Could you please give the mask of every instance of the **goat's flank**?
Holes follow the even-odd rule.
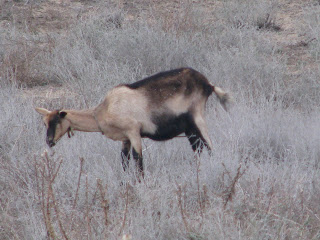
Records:
[[[162,141],[171,139],[183,133],[185,133],[188,138],[193,150],[200,154],[204,145],[210,152],[212,148],[212,143],[208,133],[207,125],[204,117],[205,107],[208,97],[214,92],[222,105],[225,108],[230,96],[220,88],[211,85],[205,76],[195,70],[188,68],[182,68],[160,73],[131,84],[123,84],[115,87],[108,92],[103,102],[94,108],[85,110],[56,110],[50,111],[43,108],[36,108],[36,111],[42,115],[47,129],[47,135],[46,142],[52,148],[62,136],[68,132],[69,138],[74,131],[95,132],[100,132],[109,138],[116,141],[122,141],[122,164],[125,171],[128,166],[130,157],[130,150],[132,147],[132,154],[137,163],[138,170],[143,174],[142,150],[141,139],[146,137],[158,141]]]

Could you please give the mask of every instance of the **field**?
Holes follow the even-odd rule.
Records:
[[[215,0],[179,0],[175,1],[137,0],[88,1],[84,0],[0,0],[0,224],[0,239],[130,239],[134,240],[167,239],[187,240],[244,239],[315,240],[320,238],[320,12],[320,1],[286,0]],[[72,138],[63,137],[55,147],[49,149],[45,142],[46,129],[34,107],[44,107],[50,109],[82,109],[96,106],[112,87],[122,83],[131,83],[158,72],[179,67],[191,67],[201,72],[214,84],[230,92],[234,100],[226,113],[213,95],[209,98],[206,117],[214,147],[211,157],[206,151],[196,160],[186,137],[164,142],[143,141],[145,178],[140,184],[136,179],[134,161],[131,161],[129,171],[123,172],[120,155],[121,143],[110,140],[100,134],[76,132]]]

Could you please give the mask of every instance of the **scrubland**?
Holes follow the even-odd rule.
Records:
[[[320,30],[320,1],[260,1],[256,0],[204,1],[122,1],[106,3],[102,1],[35,1],[0,1],[0,115],[0,239],[121,239],[124,234],[130,234],[133,240],[154,239],[320,239],[320,87],[319,76]],[[186,138],[179,138],[166,142],[143,141],[145,179],[140,183],[136,181],[134,161],[131,162],[129,171],[124,173],[121,166],[120,152],[121,144],[110,140],[97,133],[77,133],[70,139],[65,137],[51,150],[45,144],[45,128],[34,107],[82,109],[95,106],[103,99],[106,92],[117,84],[134,82],[152,74],[179,67],[191,67],[206,75],[213,84],[228,90],[235,100],[226,113],[214,96],[210,97],[207,106],[207,119],[214,149],[211,157],[206,152],[196,160]],[[46,11],[46,18],[38,17]]]

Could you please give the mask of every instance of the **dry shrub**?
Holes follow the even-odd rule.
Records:
[[[6,77],[11,80],[11,81],[20,85],[32,86],[37,84],[38,83],[39,85],[39,79],[36,78],[32,72],[30,68],[30,67],[32,60],[36,55],[38,50],[34,49],[28,49],[23,55],[17,48],[6,55],[4,59],[3,63],[1,66],[1,72],[2,72],[6,73]],[[19,45],[17,46],[23,48],[23,46]]]
[[[261,17],[257,19],[257,25],[258,29],[263,29],[276,31],[280,31],[281,29],[281,27],[280,26],[276,24],[275,19],[270,16],[270,14],[266,14],[266,16],[265,17]]]
[[[178,8],[172,8],[167,11],[159,13],[160,12],[155,12],[155,18],[160,20],[162,28],[164,32],[168,32],[176,34],[178,36],[192,35],[206,32],[208,28],[208,23],[206,22],[204,17],[205,13],[200,9],[195,8],[192,2],[186,1],[188,2],[182,3]],[[162,16],[156,16],[160,14]]]
[[[284,92],[282,84],[285,63],[274,56],[273,47],[262,44],[263,31],[256,31],[254,18],[245,18],[254,13],[250,8],[240,12],[235,1],[229,1],[231,9],[226,9],[230,17],[236,9],[238,14],[249,14],[243,18],[247,28],[222,25],[212,31],[216,41],[196,36],[192,38],[185,32],[202,33],[202,19],[196,17],[198,13],[187,4],[175,13],[161,14],[162,28],[136,22],[132,25],[118,24],[118,18],[98,18],[85,19],[65,36],[56,36],[54,40],[24,32],[0,35],[1,43],[6,47],[0,49],[2,76],[20,85],[32,86],[50,81],[57,76],[65,86],[69,85],[72,91],[84,88],[86,98],[92,94],[92,103],[103,97],[107,88],[120,83],[134,81],[158,71],[185,65],[191,66],[206,74],[211,81],[221,87],[230,85],[236,99],[234,110],[223,114],[210,108],[208,116],[210,133],[213,138],[215,147],[212,158],[204,154],[198,162],[193,159],[192,152],[186,141],[176,139],[166,143],[155,143],[146,148],[146,176],[144,182],[124,186],[133,175],[133,171],[123,174],[119,152],[120,145],[107,140],[100,134],[80,133],[71,139],[63,138],[54,150],[56,155],[45,154],[40,156],[39,149],[45,148],[45,130],[38,115],[34,112],[32,104],[35,98],[21,99],[22,90],[0,87],[1,109],[0,162],[0,239],[43,239],[47,238],[72,239],[118,239],[124,234],[135,239],[319,239],[320,211],[318,200],[320,196],[319,173],[319,95],[318,72],[305,76],[304,85],[298,86],[294,84]],[[64,98],[47,99],[40,103],[51,109],[59,107],[81,108],[79,96],[71,94]],[[285,112],[276,102],[286,101],[289,105],[296,101],[312,112],[313,116],[290,109]],[[273,18],[262,18],[263,27],[272,26]],[[269,12],[260,4],[263,13]],[[42,69],[51,57],[52,62]]]
[[[236,1],[227,1],[223,3],[223,7],[216,12],[218,21],[223,21],[227,23],[227,25],[231,25],[236,28],[248,28],[252,27],[260,29],[272,29],[277,31],[281,29],[275,23],[275,14],[277,10],[277,2],[275,1],[243,0],[238,0]]]
[[[41,39],[31,35],[18,33],[8,35],[3,44],[5,48],[0,64],[0,76],[4,79],[19,86],[32,87],[38,85],[44,85],[49,83],[51,79],[46,79],[46,75],[44,71],[42,71],[44,65],[47,64],[40,57],[50,51],[54,43],[49,36]]]
[[[303,10],[305,11],[303,22],[304,24],[304,29],[303,34],[307,35],[312,41],[310,41],[310,49],[309,47],[310,52],[313,57],[313,58],[318,64],[320,57],[320,6],[312,6]]]

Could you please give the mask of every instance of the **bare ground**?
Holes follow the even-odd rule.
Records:
[[[314,62],[310,53],[307,49],[310,42],[314,40],[309,37],[302,29],[306,27],[303,19],[304,9],[311,4],[306,1],[300,0],[282,0],[277,17],[277,22],[281,27],[282,31],[271,35],[270,38],[271,41],[275,41],[281,47],[283,54],[288,55],[287,68],[287,80],[296,80],[302,72],[300,71],[302,70],[299,66],[300,63],[304,63],[306,68],[314,69],[317,66]]]
[[[175,13],[188,10],[189,7],[198,8],[208,16],[207,22],[214,21],[213,13],[214,9],[219,8],[222,3],[218,1],[200,0],[185,1],[175,0],[153,1],[137,0],[133,1],[125,0],[116,0],[110,1],[103,6],[97,1],[54,0],[44,1],[8,1],[2,0],[0,3],[0,28],[8,28],[12,24],[22,28],[26,27],[33,32],[45,34],[50,33],[66,34],[70,26],[79,20],[95,14],[110,11],[110,8],[121,8],[125,12],[124,23],[142,17],[147,18],[148,14],[167,16],[168,22],[173,21],[172,17]],[[304,31],[305,26],[303,19],[304,9],[312,3],[302,0],[280,0],[279,5],[275,19],[276,24],[280,27],[280,31],[265,31],[265,38],[274,43],[280,48],[279,55],[283,55],[287,56],[287,62],[286,81],[297,81],[305,69],[314,69],[317,67],[308,50],[309,43],[313,41]],[[45,91],[46,96],[61,92],[60,87],[55,86],[51,86],[47,88],[41,88],[41,92]],[[182,3],[188,7],[181,9]],[[30,94],[30,89],[25,91]],[[304,69],[300,68],[303,63]]]

